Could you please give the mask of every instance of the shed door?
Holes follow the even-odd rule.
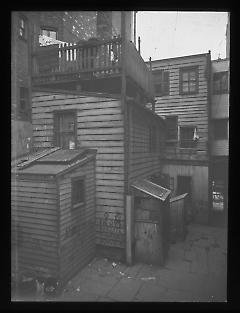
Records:
[[[177,179],[177,195],[182,195],[180,194],[188,193],[189,197],[190,200],[191,198],[191,193],[192,195],[191,186],[191,176],[178,176]]]

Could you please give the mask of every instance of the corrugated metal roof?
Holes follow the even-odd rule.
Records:
[[[161,200],[164,201],[165,201],[168,196],[171,192],[170,190],[165,188],[150,181],[146,179],[140,179],[138,180],[137,180],[132,183],[132,187],[133,187],[151,196]]]

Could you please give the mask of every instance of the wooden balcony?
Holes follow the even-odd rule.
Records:
[[[133,82],[133,86],[137,86],[149,98],[153,98],[153,91],[151,73],[139,53],[136,49],[134,44],[130,42],[125,42],[125,58],[123,61],[123,47],[121,37],[110,41],[92,42],[88,42],[83,44],[67,45],[68,44],[39,47],[33,54],[33,65],[32,78],[33,86],[68,83],[78,83],[95,80],[95,82],[104,79],[106,87],[106,78],[110,88],[112,78],[116,81],[120,92],[122,85],[118,83],[121,76],[123,62],[125,62],[125,71],[127,79]]]

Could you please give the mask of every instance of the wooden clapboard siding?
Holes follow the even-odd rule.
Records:
[[[194,149],[185,149],[179,148],[179,142],[172,146],[166,145],[166,158],[188,159],[187,155],[190,153],[195,156],[196,159],[199,159],[198,155],[198,151],[201,151],[201,158],[207,158],[208,154],[208,83],[206,74],[207,72],[207,62],[208,54],[199,55],[159,60],[152,62],[152,67],[153,71],[158,70],[164,70],[169,71],[169,95],[163,96],[156,96],[155,110],[158,115],[163,116],[178,115],[178,126],[193,126],[197,127],[197,133],[199,137],[198,143]],[[198,93],[190,95],[181,95],[179,91],[179,76],[180,68],[188,67],[189,66],[198,66],[199,71],[198,82],[199,87]],[[179,134],[180,130],[178,130],[178,141],[179,139]],[[179,150],[185,150],[184,154]]]
[[[114,212],[119,213],[123,219],[124,209],[124,137],[123,118],[120,100],[116,98],[82,95],[73,95],[42,91],[34,91],[32,101],[32,111],[34,147],[53,146],[53,110],[77,109],[77,137],[80,146],[97,149],[96,162],[96,188],[97,192],[96,199],[96,210],[98,218],[103,218],[106,212],[113,216]],[[62,184],[59,191],[65,195],[65,202],[62,202],[62,209],[67,210],[70,199],[67,195],[68,189],[63,190]],[[97,243],[101,243],[100,239]],[[99,236],[99,231],[96,235]]]
[[[12,234],[13,246],[16,247],[18,256],[16,261],[19,268],[31,268],[34,270],[41,272],[40,268],[43,268],[50,273],[56,273],[58,261],[57,254],[57,203],[56,186],[54,182],[47,182],[29,181],[21,180],[21,174],[18,178],[13,174],[11,182],[11,199],[12,207],[11,214],[13,225],[17,225],[18,229],[17,233],[14,228],[16,227],[12,226]]]
[[[96,206],[95,167],[95,159],[93,159],[71,172],[64,175],[59,182],[59,191],[60,197],[59,201],[60,207],[59,228],[60,248],[60,262],[61,280],[63,281],[67,280],[71,277],[85,264],[86,260],[90,260],[93,256],[95,252],[95,212]],[[85,201],[83,205],[76,209],[72,209],[72,189],[71,185],[73,177],[79,177],[84,178],[85,190]]]
[[[136,106],[132,105],[129,108],[129,117],[130,121],[129,126],[129,141],[130,139],[129,148],[129,182],[130,184],[136,179],[143,177],[148,177],[155,173],[159,173],[161,169],[161,163],[160,158],[163,152],[161,146],[161,139],[163,135],[163,131],[160,119],[149,116],[141,109]],[[155,126],[156,130],[156,149],[154,152],[150,152],[150,127]]]

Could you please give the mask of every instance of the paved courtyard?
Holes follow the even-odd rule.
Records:
[[[227,288],[227,229],[223,228],[195,225],[188,225],[188,234],[185,240],[171,245],[168,259],[164,267],[160,267],[143,264],[135,264],[131,266],[101,258],[96,258],[82,270],[70,281],[61,295],[53,300],[58,301],[138,301],[178,302],[181,301],[222,302],[227,300],[226,296]],[[44,299],[37,299],[41,301]]]

